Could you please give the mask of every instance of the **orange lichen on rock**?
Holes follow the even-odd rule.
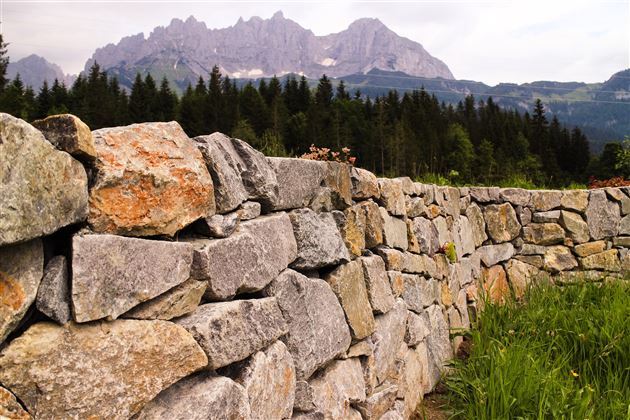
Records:
[[[88,220],[93,230],[100,233],[109,233],[133,236],[174,235],[177,231],[196,220],[214,214],[215,208],[213,185],[202,156],[193,141],[189,139],[176,122],[166,123],[148,123],[98,130],[93,133],[97,152],[95,167],[96,180],[90,191],[90,208]]]

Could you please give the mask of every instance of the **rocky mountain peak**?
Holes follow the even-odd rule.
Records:
[[[168,26],[155,28],[146,40],[143,35],[125,38],[117,45],[109,45],[96,51],[86,65],[87,70],[95,60],[105,69],[117,74],[123,84],[133,80],[137,71],[143,73],[150,72],[159,79],[165,76],[182,88],[189,83],[195,83],[200,75],[205,77],[215,64],[231,77],[248,78],[299,73],[318,78],[323,74],[334,77],[369,71],[375,68],[391,71],[402,71],[411,75],[452,79],[453,75],[445,64],[431,55],[418,43],[398,36],[378,19],[365,18],[354,21],[345,31],[324,36],[317,36],[294,21],[285,17],[282,11],[276,11],[269,20],[255,16],[247,20],[239,18],[235,25],[222,29],[208,29],[206,25],[191,16],[185,21],[174,18]]]

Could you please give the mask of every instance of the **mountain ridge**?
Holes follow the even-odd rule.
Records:
[[[286,17],[279,10],[269,20],[255,16],[246,21],[241,18],[232,26],[218,29],[209,29],[204,22],[197,21],[192,15],[187,20],[173,19],[168,26],[157,26],[146,38],[143,33],[122,38],[118,44],[109,44],[96,50],[85,66],[86,72],[96,61],[103,69],[119,76],[123,85],[132,80],[136,73],[146,74],[150,72],[157,78],[166,77],[181,89],[208,73],[215,64],[219,66],[222,73],[234,78],[252,78],[295,73],[317,78],[324,73],[332,77],[337,77],[378,68],[391,71],[399,70],[417,76],[454,78],[447,65],[427,52],[421,44],[398,35],[377,19],[363,18],[352,23],[342,32],[319,36]]]

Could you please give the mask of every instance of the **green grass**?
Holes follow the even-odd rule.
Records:
[[[468,360],[454,362],[454,369],[446,381],[455,418],[480,419],[630,419],[630,282],[603,284],[591,283],[563,287],[541,286],[529,290],[524,304],[511,302],[503,306],[487,304],[479,319],[479,326],[471,331],[472,349]]]

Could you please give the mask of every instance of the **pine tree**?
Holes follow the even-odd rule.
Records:
[[[48,86],[48,83],[45,79],[37,97],[37,111],[34,118],[40,119],[44,118],[48,115],[49,111],[52,107],[52,95],[50,90]]]
[[[131,122],[137,123],[147,121],[148,113],[147,111],[149,106],[144,82],[140,73],[137,73],[132,87],[129,99],[129,113]]]
[[[208,134],[209,133],[215,132],[220,130],[220,121],[221,115],[224,105],[221,83],[221,74],[218,66],[215,65],[212,69],[208,86],[208,93],[206,105],[206,113]]]
[[[8,82],[6,75],[9,62],[9,58],[7,55],[7,48],[8,44],[4,42],[2,34],[0,32],[0,93],[3,92]]]
[[[158,114],[156,119],[159,121],[173,121],[176,115],[177,97],[172,91],[169,85],[169,83],[166,77],[164,77],[161,82],[159,90],[157,96],[158,110]]]

